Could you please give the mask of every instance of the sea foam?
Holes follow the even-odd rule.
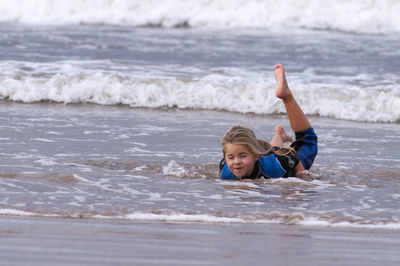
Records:
[[[42,75],[23,73],[19,70],[5,70],[0,76],[0,98],[29,103],[43,101],[52,101],[60,103],[92,103],[104,105],[124,104],[136,107],[161,108],[159,107],[222,110],[243,113],[268,114],[275,114],[284,113],[284,108],[280,101],[275,97],[275,80],[271,77],[263,77],[252,74],[246,73],[241,76],[233,76],[213,74],[189,78],[161,76],[152,76],[130,75],[117,72],[96,70],[86,70],[73,67],[75,69],[66,71],[61,70]],[[400,88],[394,85],[366,86],[358,86],[343,82],[335,84],[321,83],[314,83],[302,77],[304,73],[299,73],[298,77],[294,76],[290,86],[300,105],[307,115],[316,115],[346,120],[376,122],[396,122],[400,120]],[[43,69],[43,65],[38,68]]]

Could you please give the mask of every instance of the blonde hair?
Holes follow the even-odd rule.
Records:
[[[284,155],[296,151],[292,148],[280,148],[279,150],[275,151],[274,147],[269,143],[263,140],[257,138],[252,130],[246,127],[240,126],[234,126],[225,133],[221,140],[223,148],[223,154],[225,158],[225,145],[229,143],[234,144],[244,145],[254,154],[258,155],[258,156],[262,155],[266,155],[272,153],[280,155]]]

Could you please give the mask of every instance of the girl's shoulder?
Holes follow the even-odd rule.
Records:
[[[275,154],[271,153],[272,154],[264,155],[260,156],[258,162],[260,166],[262,172],[267,176],[271,178],[276,178],[283,177],[285,176],[287,172],[281,164],[278,158]]]

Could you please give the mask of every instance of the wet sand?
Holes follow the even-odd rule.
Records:
[[[380,230],[322,227],[313,227],[290,225],[260,225],[197,223],[142,222],[126,220],[70,219],[2,216],[0,220],[0,251],[1,265],[397,265],[400,261],[400,232],[395,230]]]

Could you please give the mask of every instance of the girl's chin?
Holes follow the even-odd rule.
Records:
[[[245,177],[245,175],[243,171],[234,171],[233,173],[236,177],[241,178]]]
[[[229,169],[233,175],[234,175],[238,178],[243,178],[250,174],[251,172],[249,174],[247,170],[246,172],[246,168],[241,168],[239,169]]]

